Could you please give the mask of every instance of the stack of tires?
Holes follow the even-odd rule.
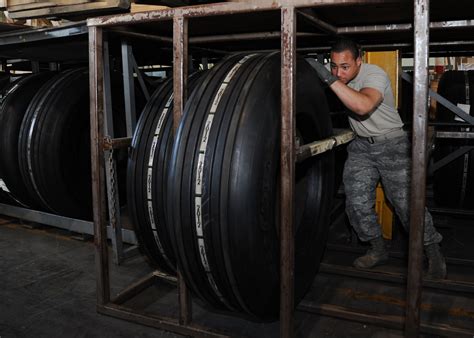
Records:
[[[3,182],[3,190],[13,202],[22,206],[70,217],[91,220],[91,183],[88,73],[87,69],[82,68],[58,72],[46,72],[25,76],[10,85],[3,98],[0,110],[0,177]]]
[[[260,321],[274,320],[278,318],[279,297],[280,149],[280,53],[267,54],[232,55],[208,71],[193,75],[189,80],[189,95],[179,127],[174,136],[172,128],[173,93],[171,80],[156,91],[141,116],[132,142],[128,167],[127,191],[130,210],[143,251],[155,267],[171,272],[179,267],[189,288],[199,299],[217,309],[236,312]],[[334,154],[329,152],[309,159],[296,165],[295,198],[295,297],[298,302],[311,285],[324,249],[333,194]],[[297,59],[297,79],[296,130],[301,143],[308,143],[332,135],[330,116],[322,86],[314,70],[302,59]]]
[[[474,210],[474,149],[463,154],[443,167],[434,172],[434,183],[433,187],[435,200],[438,206],[452,208]],[[474,71],[449,71],[444,73],[439,82],[438,93],[456,105],[463,104],[468,110],[468,114],[474,117]],[[474,139],[437,139],[436,149],[433,154],[435,162],[439,160],[464,146],[474,146]],[[462,123],[466,123],[457,117],[453,112],[438,103],[437,108],[437,121],[443,122]],[[472,127],[461,127],[455,127],[445,128],[442,130],[459,131],[473,131]]]

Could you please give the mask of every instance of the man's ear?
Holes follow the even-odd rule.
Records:
[[[356,60],[356,64],[359,68],[361,66],[362,60],[360,56],[359,57],[358,56]]]

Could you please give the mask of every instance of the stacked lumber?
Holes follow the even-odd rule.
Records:
[[[69,17],[80,16],[85,17],[95,15],[103,15],[107,13],[126,11],[130,8],[130,0],[0,0],[0,9],[8,10],[8,17],[12,19],[25,19],[45,17]]]

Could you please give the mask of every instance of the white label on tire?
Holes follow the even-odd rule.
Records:
[[[159,136],[155,135],[152,142],[150,150],[149,157],[148,166],[151,167],[152,167],[157,143],[158,143],[158,137]]]
[[[202,220],[202,218],[201,197],[196,197],[195,200],[195,206],[196,226],[196,232],[198,237],[203,237]]]
[[[148,200],[152,200],[152,178],[153,172],[152,168],[148,168],[147,179],[147,198]]]
[[[211,114],[216,112],[217,108],[222,97],[227,87],[227,83],[222,83],[215,97],[214,96],[214,100],[210,109],[210,112]]]
[[[195,194],[200,195],[202,194],[202,187],[203,171],[205,154],[201,153],[200,152],[198,162],[196,179],[195,190]]]
[[[173,100],[173,98],[174,94],[172,93],[169,98],[165,105],[166,108],[169,108]]]
[[[214,116],[214,114],[209,114],[207,118],[203,133],[201,141],[200,150],[201,152],[205,152],[207,145],[207,144],[209,137],[210,130],[213,122]]]
[[[161,114],[155,131],[155,135],[159,135],[161,134],[161,130],[163,123],[164,120],[168,113],[168,108],[164,108]]]
[[[153,205],[151,200],[149,200],[147,204],[148,206],[148,211],[150,223],[152,230],[157,230],[155,222],[153,209]]]
[[[201,257],[201,261],[206,272],[209,272],[210,270],[209,264],[207,258],[206,250],[203,238],[198,238],[198,242],[199,252]]]
[[[10,193],[10,192],[5,183],[1,178],[0,181],[0,189],[6,192]]]

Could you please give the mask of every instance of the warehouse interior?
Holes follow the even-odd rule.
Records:
[[[0,298],[0,337],[60,336],[115,337],[181,336],[214,337],[470,337],[474,336],[474,227],[474,109],[470,103],[474,98],[474,20],[471,1],[413,0],[337,0],[135,1],[124,0],[28,2],[3,0],[0,7],[5,11],[0,21]],[[389,75],[397,109],[412,142],[411,205],[410,234],[405,231],[381,184],[377,186],[375,208],[389,254],[388,264],[359,270],[351,264],[370,247],[358,238],[345,211],[346,199],[342,175],[348,145],[357,137],[349,127],[346,108],[320,79],[305,58],[328,64],[331,45],[341,37],[359,43],[365,63],[378,65]],[[444,237],[440,247],[448,266],[446,279],[426,278],[427,263],[422,242],[425,205],[433,217],[435,229]]]

